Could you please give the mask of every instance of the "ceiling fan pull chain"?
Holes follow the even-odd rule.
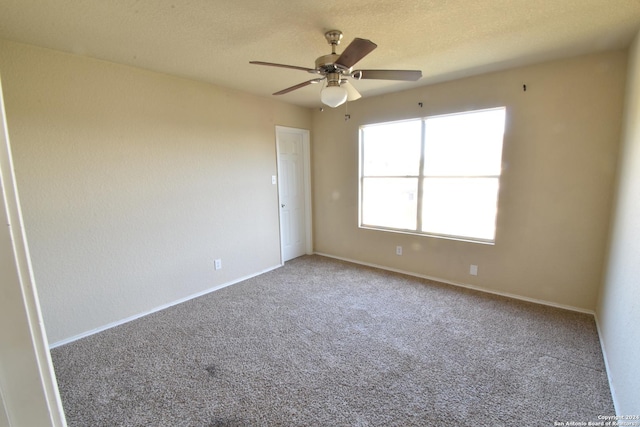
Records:
[[[345,103],[345,116],[344,120],[346,121],[350,120],[351,117],[348,111],[348,107],[349,101],[347,98],[347,101]]]

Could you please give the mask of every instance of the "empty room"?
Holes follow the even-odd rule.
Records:
[[[0,238],[0,426],[501,426],[640,425],[640,3],[636,0],[538,1],[337,1],[309,2],[255,1],[0,1],[1,175],[4,226]]]

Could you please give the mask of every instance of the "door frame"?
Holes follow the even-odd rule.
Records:
[[[279,134],[284,132],[289,133],[295,133],[302,136],[303,164],[303,170],[304,208],[305,212],[304,216],[305,226],[305,250],[307,255],[313,254],[312,217],[311,188],[311,181],[310,140],[310,130],[304,129],[281,126],[275,126],[276,138],[276,153],[277,175],[278,208],[280,249],[280,264],[284,266],[283,233],[282,217],[280,207],[281,199],[279,179],[281,175],[279,140]]]
[[[14,171],[4,106],[2,86],[0,81],[0,220],[6,229],[0,236],[0,264],[10,267],[0,272],[3,286],[7,287],[9,299],[0,301],[0,324],[6,325],[0,328],[0,339],[7,339],[9,346],[0,348],[0,361],[7,366],[0,373],[0,424],[7,422],[11,425],[34,425],[52,427],[63,427],[67,425],[57,384],[38,298],[24,226]],[[11,332],[7,333],[8,325],[12,325]],[[9,303],[13,305],[7,310]]]

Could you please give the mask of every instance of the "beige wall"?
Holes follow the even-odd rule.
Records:
[[[313,150],[314,238],[317,252],[490,290],[587,310],[594,310],[602,272],[620,134],[627,53],[620,51],[582,57],[500,72],[358,101],[348,105],[350,120],[344,121],[345,107],[313,112]],[[495,246],[363,229],[358,229],[358,127],[363,124],[492,107],[507,106],[507,123]],[[469,276],[469,264],[479,265],[479,276]],[[405,247],[403,256],[394,255],[397,244]]]
[[[206,290],[280,265],[277,191],[270,178],[276,174],[275,125],[310,128],[312,118],[308,110],[222,88],[134,68],[0,40],[0,71],[4,83],[7,117],[26,230],[47,333],[53,344]],[[221,257],[224,269],[214,272],[213,259]]]
[[[640,32],[629,50],[629,62],[625,112],[624,117],[625,124],[620,155],[617,199],[614,208],[614,217],[607,267],[598,308],[596,314],[599,322],[601,337],[607,360],[610,379],[618,414],[640,414],[640,218]]]

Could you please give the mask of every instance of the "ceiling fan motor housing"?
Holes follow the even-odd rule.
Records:
[[[350,69],[340,66],[335,63],[338,59],[341,56],[335,53],[330,53],[332,54],[325,55],[318,58],[315,60],[316,71],[321,74],[326,74],[338,72],[339,73],[346,73],[350,72]]]

